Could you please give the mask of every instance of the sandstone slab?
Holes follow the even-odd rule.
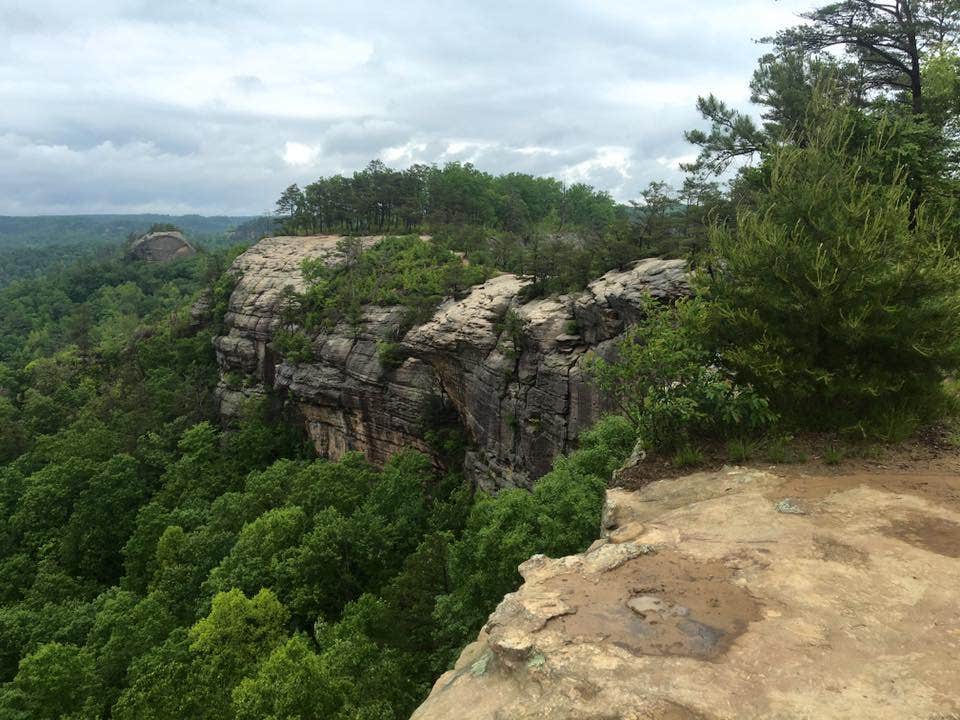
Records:
[[[601,539],[584,554],[555,560],[539,556],[520,567],[526,583],[497,607],[476,642],[465,649],[454,669],[441,677],[413,720],[575,719],[604,718],[796,719],[943,720],[960,716],[960,506],[925,487],[960,487],[960,477],[940,477],[913,484],[896,475],[787,479],[755,470],[730,468],[652,484],[639,492],[610,490]],[[777,510],[784,497],[803,504],[803,514]],[[634,540],[614,542],[623,528],[634,528]]]

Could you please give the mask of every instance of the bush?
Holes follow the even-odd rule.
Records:
[[[960,309],[960,263],[947,249],[951,245],[942,224],[926,207],[915,208],[904,172],[890,169],[891,140],[898,132],[896,121],[881,121],[866,129],[851,110],[813,107],[807,121],[808,145],[776,148],[764,168],[765,188],[755,196],[756,206],[740,209],[736,232],[720,227],[714,231],[713,277],[702,277],[702,289],[710,299],[712,333],[726,364],[775,403],[776,409],[798,426],[827,429],[857,426],[869,434],[876,425],[889,425],[889,408],[899,405],[897,415],[924,416],[936,403],[944,374],[960,367],[960,333],[956,333]]]
[[[345,238],[338,248],[343,261],[332,268],[324,259],[308,259],[303,262],[303,275],[309,287],[299,299],[307,329],[331,328],[343,320],[359,326],[362,319],[362,307],[366,305],[392,306],[401,305],[406,309],[404,324],[409,328],[429,318],[443,298],[482,282],[490,276],[490,271],[482,266],[465,264],[461,258],[437,244],[414,236],[386,237],[365,250],[358,238]]]
[[[776,420],[766,400],[747,385],[738,385],[731,374],[716,364],[716,359],[706,348],[703,337],[704,322],[708,312],[707,302],[696,299],[678,302],[676,306],[661,306],[647,297],[642,321],[628,330],[624,339],[618,344],[616,358],[610,362],[594,356],[587,365],[601,390],[608,392],[639,434],[648,449],[672,450],[687,444],[692,436],[724,437],[764,428]]]
[[[294,329],[280,329],[274,334],[273,344],[276,349],[284,358],[297,363],[306,363],[315,360],[310,339],[302,330]]]
[[[384,369],[389,370],[396,369],[403,365],[408,356],[403,351],[399,344],[385,341],[377,341],[377,353],[380,364]]]

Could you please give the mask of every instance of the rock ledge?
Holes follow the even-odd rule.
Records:
[[[537,556],[520,566],[525,584],[501,602],[476,641],[465,649],[454,669],[440,678],[412,720],[639,719],[849,718],[946,720],[960,714],[960,518],[958,478],[888,476],[786,479],[755,470],[733,468],[652,484],[640,492],[608,491],[603,537],[583,554],[555,560]],[[785,497],[804,507],[804,514],[778,512],[777,506]],[[948,502],[924,493],[936,485],[949,487]]]

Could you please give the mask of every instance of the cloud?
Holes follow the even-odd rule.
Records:
[[[529,0],[525,3],[411,0],[406,3],[278,0],[268,5],[248,0],[226,3],[199,3],[181,0],[153,4],[123,0],[36,1],[0,11],[0,95],[0,213],[98,212],[139,210],[253,213],[269,209],[284,186],[334,172],[353,172],[377,156],[396,166],[460,160],[492,172],[523,171],[591,183],[626,201],[657,177],[678,182],[677,163],[691,154],[681,132],[701,123],[694,110],[696,95],[712,91],[736,104],[746,102],[748,78],[762,49],[751,41],[793,22],[792,13],[808,3],[797,1],[742,0],[735,11],[712,0],[678,0],[665,6],[622,0]]]
[[[283,159],[288,165],[297,166],[311,165],[315,160],[319,154],[321,149],[319,146],[313,146],[303,143],[287,141],[284,148]]]

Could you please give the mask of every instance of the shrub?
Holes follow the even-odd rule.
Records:
[[[311,340],[302,330],[282,328],[274,334],[273,343],[274,347],[284,358],[294,362],[301,363],[311,362],[314,358]]]
[[[755,457],[758,451],[758,446],[756,442],[746,438],[736,438],[727,442],[726,447],[726,453],[728,458],[731,462],[740,463],[748,461]]]
[[[679,448],[674,455],[671,461],[673,465],[679,468],[685,468],[700,465],[704,460],[704,456],[702,452],[699,448],[688,444]]]
[[[806,459],[804,455],[792,446],[793,438],[791,435],[778,435],[769,438],[764,442],[762,456],[765,461],[773,463],[794,463],[801,462]]]
[[[698,299],[678,302],[676,306],[661,306],[647,297],[642,321],[627,331],[625,338],[618,344],[616,358],[610,362],[594,356],[587,365],[598,386],[610,395],[638,432],[648,449],[671,450],[686,444],[692,436],[723,436],[764,428],[776,420],[766,400],[747,385],[738,385],[731,374],[718,366],[703,342],[703,326],[708,304]]]
[[[826,465],[839,465],[842,461],[844,459],[845,453],[843,448],[835,445],[831,445],[824,450],[823,455],[823,460]]]
[[[396,343],[385,341],[377,341],[377,351],[379,362],[384,369],[395,369],[400,367],[408,357],[402,350],[400,345]]]
[[[904,172],[890,169],[891,140],[898,132],[896,121],[882,120],[865,130],[853,111],[814,106],[806,122],[807,145],[776,148],[764,168],[765,186],[755,197],[755,204],[739,211],[736,231],[718,227],[714,232],[713,274],[700,280],[711,301],[711,328],[725,363],[775,403],[775,408],[796,425],[824,429],[857,426],[868,434],[872,423],[888,424],[888,408],[907,401],[911,408],[900,408],[900,417],[925,415],[936,399],[945,373],[960,367],[960,333],[956,333],[960,309],[960,263],[948,250],[950,243],[941,221],[921,205],[916,211]]]
[[[319,327],[330,328],[343,320],[359,326],[362,318],[362,307],[366,305],[394,306],[401,305],[406,309],[404,316],[404,330],[428,319],[443,298],[482,282],[490,276],[490,271],[482,266],[465,264],[459,256],[435,243],[412,236],[386,237],[365,250],[358,238],[345,238],[338,248],[343,261],[331,268],[324,259],[306,259],[301,267],[308,287],[299,300],[305,314],[305,327],[312,330]]]

